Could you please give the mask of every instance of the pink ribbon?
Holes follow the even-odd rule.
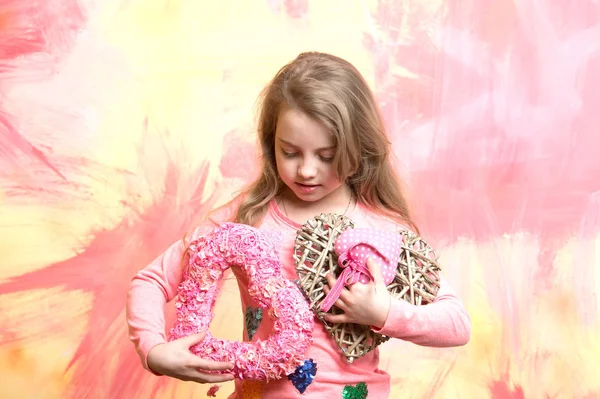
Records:
[[[366,265],[366,259],[355,259],[351,252],[357,245],[367,245],[369,244],[360,243],[350,248],[338,257],[338,265],[344,269],[335,283],[321,304],[321,310],[324,312],[328,312],[333,305],[338,299],[344,287],[354,284],[360,280],[361,276],[365,276],[368,282],[374,280]]]

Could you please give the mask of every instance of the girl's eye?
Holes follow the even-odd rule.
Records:
[[[289,152],[282,150],[282,153],[284,157],[288,158],[292,158],[297,156],[298,154],[294,152]],[[332,156],[323,156],[319,155],[319,159],[324,162],[329,163],[333,161],[334,157]]]

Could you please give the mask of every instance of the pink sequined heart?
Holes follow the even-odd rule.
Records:
[[[398,260],[401,251],[402,237],[396,233],[371,229],[350,229],[344,231],[337,239],[334,246],[334,251],[338,257],[338,264],[343,270],[336,283],[321,304],[321,310],[327,313],[339,297],[344,287],[349,286],[358,282],[367,283],[373,279],[366,264],[367,259],[372,256],[380,266],[383,280],[387,287],[394,279],[398,265]]]

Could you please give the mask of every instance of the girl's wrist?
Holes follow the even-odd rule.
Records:
[[[391,296],[386,291],[386,299],[381,302],[380,306],[376,306],[376,310],[374,320],[370,325],[377,329],[381,329],[385,325],[389,313],[390,307]]]

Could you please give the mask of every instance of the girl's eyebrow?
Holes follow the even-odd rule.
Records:
[[[297,146],[292,143],[280,138],[277,139],[284,144],[291,146],[295,148],[299,148]],[[336,148],[335,146],[332,146],[328,147],[318,148],[316,151],[318,152],[328,150],[335,150]]]

